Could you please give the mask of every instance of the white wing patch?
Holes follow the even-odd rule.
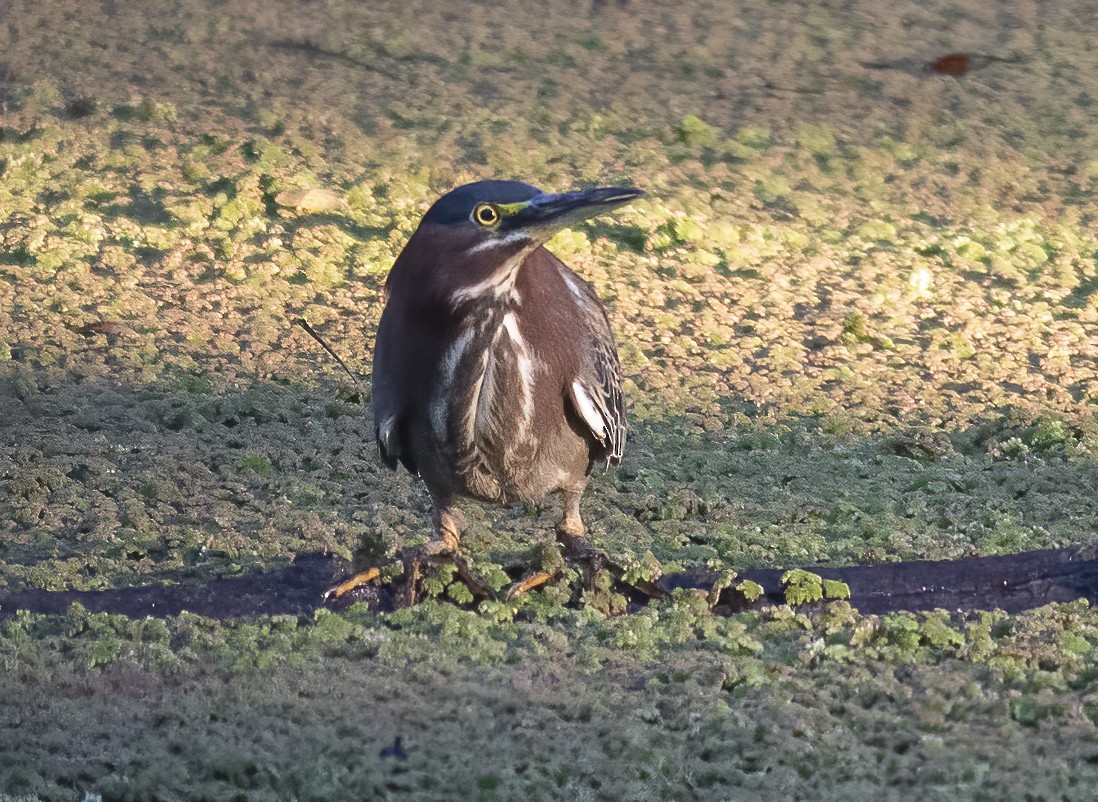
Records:
[[[566,273],[561,273],[561,275],[569,289],[573,295],[581,305],[585,306],[589,304],[589,300],[576,283],[574,279]]]
[[[585,388],[577,381],[573,381],[571,388],[577,411],[595,436],[604,444],[607,438],[606,421],[604,417]]]

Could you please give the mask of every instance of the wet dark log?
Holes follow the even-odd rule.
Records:
[[[919,561],[843,567],[810,567],[805,570],[849,584],[852,605],[864,614],[943,609],[953,612],[998,609],[1013,613],[1051,603],[1086,599],[1092,604],[1098,603],[1098,543],[1074,547],[1001,556],[967,558],[948,561]],[[345,566],[339,559],[313,553],[301,556],[289,567],[264,574],[163,586],[92,591],[0,590],[0,618],[11,617],[19,610],[61,615],[76,601],[92,612],[107,612],[136,617],[177,615],[184,610],[208,617],[222,619],[282,614],[311,616],[321,604],[321,595]],[[784,571],[773,568],[741,571],[736,581],[751,580],[764,588],[764,595],[753,604],[731,588],[722,591],[715,611],[727,614],[785,601],[780,579]],[[716,576],[703,574],[668,574],[657,583],[661,589],[690,588],[709,590]],[[391,599],[383,587],[366,600],[379,609],[389,608]]]
[[[64,614],[71,603],[79,603],[90,611],[123,614],[134,618],[150,616],[163,617],[177,615],[184,611],[216,619],[250,618],[262,615],[295,614],[311,615],[320,604],[320,595],[331,582],[342,561],[320,554],[300,555],[289,567],[267,573],[211,580],[207,582],[186,581],[170,586],[152,586],[91,591],[0,590],[0,618],[11,617],[19,610],[50,614]]]
[[[1083,546],[999,556],[966,558],[941,561],[917,561],[842,567],[812,567],[805,569],[822,577],[848,583],[850,590],[850,603],[863,614],[883,614],[902,610],[913,611],[944,609],[949,611],[1000,610],[1017,612],[1055,602],[1066,602],[1084,598],[1094,604],[1098,599],[1098,543]],[[760,569],[740,572],[736,581],[750,580],[764,587],[765,595],[752,604],[738,592],[730,589],[722,591],[718,606],[729,612],[739,612],[761,603],[784,604],[784,592],[780,580],[784,570]],[[670,575],[661,579],[660,585],[665,591],[678,587],[711,588],[714,578],[701,575]]]

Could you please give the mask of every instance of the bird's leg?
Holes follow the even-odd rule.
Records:
[[[401,556],[403,568],[404,581],[398,591],[396,599],[396,607],[409,607],[417,602],[417,587],[423,563],[456,553],[460,543],[460,537],[466,523],[463,515],[447,501],[433,500],[432,515],[435,537],[419,547],[404,549]]]
[[[453,563],[459,576],[474,596],[489,598],[494,592],[470,566],[459,550],[461,535],[467,525],[463,514],[448,501],[435,501],[433,505],[433,518],[435,538],[418,547],[405,550],[401,556],[405,579],[397,595],[397,607],[412,606],[418,601],[417,584],[421,577],[423,564],[433,561]]]
[[[403,549],[398,561],[402,563],[405,580],[397,595],[397,606],[409,606],[416,601],[416,586],[421,574],[421,563],[424,559],[440,555],[448,551],[456,551],[465,522],[461,512],[447,505],[435,503],[433,507],[433,519],[435,531],[437,537],[420,547],[411,549]],[[380,577],[382,566],[375,565],[355,574],[346,580],[328,589],[322,596],[325,601],[338,599],[350,591],[363,586]]]
[[[440,558],[445,559],[456,554],[465,521],[460,511],[447,504],[433,504],[433,520],[436,537],[419,547],[402,549],[397,561],[402,563],[405,580],[398,591],[397,606],[408,606],[416,602],[416,586],[421,574],[421,563]],[[384,566],[376,565],[358,573],[327,590],[322,597],[326,600],[337,599],[349,592],[365,585],[379,577]],[[458,558],[453,560],[461,573],[465,561]]]
[[[437,539],[431,542],[439,544],[432,549],[437,553],[447,551],[455,552],[459,549],[461,535],[467,525],[464,515],[449,503],[433,505],[433,520]]]
[[[597,552],[585,538],[585,528],[580,512],[580,501],[586,482],[586,477],[580,484],[562,493],[564,505],[563,517],[556,527],[556,540],[561,545],[563,554],[567,559],[585,562],[589,568],[589,579],[605,563],[605,559]],[[550,570],[540,569],[532,572],[518,581],[508,589],[506,597],[511,598],[527,592],[544,584],[560,574],[561,566]]]
[[[563,493],[564,509],[562,519],[557,527],[556,534],[564,555],[568,560],[584,563],[587,567],[589,584],[593,581],[599,570],[607,570],[616,582],[624,582],[625,570],[595,547],[585,536],[585,527],[580,514],[580,500],[586,485],[586,478],[583,483]],[[653,583],[646,580],[626,582],[651,598],[658,598],[665,594]]]
[[[598,554],[584,536],[585,528],[580,512],[580,501],[586,482],[586,476],[581,483],[567,491],[562,492],[564,507],[563,516],[556,529],[556,536],[566,558],[588,562],[592,575],[597,568],[590,556]],[[510,598],[523,594],[544,584],[558,575],[560,571],[559,567],[553,570],[536,570],[514,583],[508,590],[506,596]]]
[[[599,570],[607,567],[609,563],[608,559],[592,545],[585,535],[586,531],[580,512],[580,502],[587,479],[577,487],[563,492],[563,513],[562,518],[556,529],[557,540],[561,544],[563,553],[567,559],[585,563],[591,576]]]

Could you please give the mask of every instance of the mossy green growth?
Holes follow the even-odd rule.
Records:
[[[871,344],[877,350],[895,350],[896,346],[893,340],[885,335],[879,335],[869,332],[867,318],[861,312],[855,311],[846,315],[842,322],[843,337],[851,342]]]
[[[243,470],[249,470],[260,476],[265,478],[270,477],[273,471],[273,466],[270,458],[267,454],[256,452],[246,451],[241,454],[238,460],[238,467]]]
[[[708,147],[714,146],[717,141],[717,131],[710,125],[694,115],[685,115],[678,125],[676,131],[679,140],[689,145]]]
[[[769,128],[761,126],[751,125],[746,125],[741,127],[737,130],[734,138],[736,142],[751,148],[759,150],[769,147],[771,142],[771,132]]]
[[[461,591],[449,592],[450,585],[461,584],[457,579],[457,567],[451,563],[446,563],[435,561],[430,564],[420,586],[423,594],[429,598],[435,598],[446,595],[458,602]],[[464,592],[469,593],[466,587]],[[466,601],[471,601],[471,597]]]
[[[649,237],[647,243],[647,247],[656,252],[700,242],[705,238],[705,230],[699,222],[689,217],[673,217],[658,225]]]
[[[168,123],[173,122],[177,119],[178,113],[173,103],[147,98],[141,101],[134,109],[135,118],[142,122],[157,122]]]
[[[725,570],[714,581],[708,592],[708,601],[711,608],[718,602],[721,592],[727,589],[732,588],[738,573],[733,570]]]
[[[799,569],[793,569],[784,573],[781,578],[781,582],[785,589],[786,604],[795,605],[807,604],[825,599],[841,600],[850,599],[850,590],[848,584],[835,580],[823,579],[817,574]]]
[[[858,236],[864,240],[880,242],[892,242],[896,240],[897,236],[897,229],[893,224],[886,221],[874,220],[863,224],[857,229]]]
[[[797,130],[797,143],[807,149],[813,156],[820,157],[834,156],[837,152],[837,144],[834,134],[831,129],[825,126],[809,124],[804,124]]]
[[[663,574],[663,567],[650,550],[639,557],[629,554],[618,560],[623,567],[622,580],[628,584],[634,585],[640,582],[655,582]]]
[[[793,185],[785,178],[777,173],[761,177],[754,182],[754,193],[757,198],[764,203],[770,204],[787,199],[793,192]]]
[[[787,604],[795,606],[815,602],[824,598],[824,591],[823,580],[819,575],[800,569],[793,569],[784,573],[781,578],[781,582],[785,589],[785,596]]]
[[[750,580],[744,580],[735,585],[735,589],[744,595],[747,600],[753,603],[763,596],[765,590],[762,586],[755,582]]]
[[[919,158],[919,154],[910,143],[888,139],[885,143],[886,147],[890,150],[895,159],[900,162],[906,164],[915,162]]]
[[[56,85],[48,81],[37,81],[29,89],[23,90],[21,101],[23,109],[32,113],[43,113],[60,107],[63,102],[62,94]]]
[[[823,579],[822,583],[823,593],[824,597],[828,599],[842,600],[849,599],[851,595],[849,585],[841,581],[829,579]]]
[[[951,625],[948,613],[939,610],[927,613],[921,627],[921,634],[923,642],[936,649],[945,649],[951,647],[961,647],[965,641],[964,634]]]
[[[1027,433],[1026,441],[1031,448],[1036,451],[1046,450],[1063,443],[1069,438],[1069,432],[1065,421],[1059,418],[1050,416],[1040,419]]]
[[[589,254],[591,249],[591,244],[586,234],[581,230],[569,228],[561,231],[554,235],[545,246],[566,263],[575,261],[577,256]]]
[[[621,594],[614,591],[614,579],[608,571],[603,570],[595,573],[594,577],[589,586],[584,588],[581,594],[581,601],[585,607],[600,614],[609,616],[618,615],[625,612],[627,608],[628,600]]]

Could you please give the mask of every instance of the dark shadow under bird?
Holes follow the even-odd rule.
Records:
[[[433,204],[395,262],[386,282],[386,302],[378,330],[374,355],[372,400],[377,442],[382,460],[393,470],[400,464],[423,479],[432,499],[435,539],[405,558],[405,603],[413,603],[420,560],[458,553],[463,522],[455,503],[461,497],[500,505],[535,500],[556,492],[562,495],[564,513],[556,532],[567,553],[591,556],[579,505],[594,466],[620,462],[626,433],[620,364],[607,316],[593,288],[542,245],[558,230],[639,198],[644,192],[630,187],[602,188],[553,195],[515,181],[481,181],[454,189]],[[367,579],[364,573],[333,590],[336,596]],[[530,577],[522,590],[548,577]],[[476,578],[462,573],[476,591]]]

